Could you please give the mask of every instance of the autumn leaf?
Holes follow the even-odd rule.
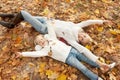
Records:
[[[80,13],[79,19],[80,18],[81,19],[85,19],[89,17],[88,13],[84,12]]]
[[[118,28],[120,29],[120,23],[117,23]]]
[[[55,80],[66,80],[67,76],[63,74],[62,74]]]
[[[47,15],[48,15],[50,11],[48,7],[47,7],[43,10],[42,14]]]
[[[116,35],[116,34],[120,34],[120,30],[115,29],[111,29],[109,30],[111,34]]]
[[[14,75],[12,76],[11,77],[12,80],[16,80],[16,76]]]
[[[46,74],[48,77],[49,79],[49,75],[50,77],[53,73],[53,71],[52,70],[46,70]]]
[[[39,68],[39,72],[42,72],[40,73],[44,72],[46,64],[47,63],[41,63]]]
[[[90,50],[91,48],[91,46],[90,45],[86,45],[85,47]]]
[[[101,57],[99,57],[99,60],[104,63],[105,63],[105,59]]]
[[[71,2],[71,0],[66,0],[67,3]]]
[[[110,3],[112,1],[108,0],[102,0],[102,2],[106,3]]]
[[[22,38],[21,37],[17,37],[15,41],[15,44],[20,44],[22,40]]]
[[[109,80],[117,80],[115,76],[111,73],[109,73]]]
[[[98,14],[100,13],[99,10],[99,9],[97,9],[94,11],[97,15]]]
[[[97,27],[97,31],[101,32],[105,29],[103,27]]]

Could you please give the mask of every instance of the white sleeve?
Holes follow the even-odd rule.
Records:
[[[49,53],[43,50],[39,51],[35,51],[29,52],[22,52],[21,55],[25,57],[41,57],[49,55],[47,54]]]
[[[77,24],[76,25],[82,28],[93,24],[104,24],[102,23],[107,21],[105,20],[86,20],[88,21],[83,21]]]
[[[52,26],[51,21],[48,20],[47,23],[48,35],[53,39],[57,39],[57,38],[56,34],[54,30],[54,26]]]
[[[40,45],[36,45],[35,48],[36,51],[40,51],[42,48]]]
[[[79,53],[83,53],[86,57],[95,62],[97,62],[95,61],[99,58],[95,55],[89,50],[75,41],[70,40],[72,41],[70,41],[69,39],[68,43],[73,47],[79,51]]]

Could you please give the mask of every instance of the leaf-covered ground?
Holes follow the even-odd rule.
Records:
[[[102,74],[100,70],[92,67],[86,64],[85,65],[94,72],[100,76],[105,80],[120,80],[120,28],[120,1],[118,0],[0,0],[0,13],[15,13],[20,11],[21,10],[25,10],[29,12],[33,15],[40,16],[46,16],[51,10],[53,17],[54,18],[68,21],[72,21],[76,23],[80,22],[84,20],[93,19],[103,19],[110,20],[113,22],[110,24],[99,25],[95,25],[87,26],[90,28],[85,28],[84,30],[93,38],[96,43],[96,44],[91,43],[85,46],[89,49],[96,55],[103,57],[102,61],[103,61],[109,64],[110,63],[114,61],[118,62],[117,63],[117,66],[108,73],[104,74]],[[34,37],[39,33],[34,30],[31,26],[31,25],[25,22],[22,22],[13,29],[7,29],[0,25],[0,80],[88,80],[81,72],[76,69],[65,64],[52,59],[48,57],[36,58],[20,58],[16,59],[15,56],[15,52],[20,51],[30,51],[34,50],[34,46],[33,41]],[[2,20],[1,17],[0,20]]]

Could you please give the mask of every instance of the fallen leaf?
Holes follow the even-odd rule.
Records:
[[[91,48],[91,46],[90,45],[86,45],[85,47],[90,50]]]
[[[97,27],[97,31],[101,32],[105,29],[103,27]]]
[[[55,80],[66,80],[67,76],[63,74],[59,75],[59,77]]]
[[[43,73],[45,69],[46,63],[41,63],[39,68],[39,72]]]
[[[109,75],[109,80],[116,80],[116,78],[111,72]]]
[[[15,75],[11,77],[12,80],[16,80],[16,76]]]
[[[48,77],[49,78],[53,73],[53,71],[51,70],[46,70],[46,74]]]
[[[120,34],[120,30],[115,29],[111,29],[109,30],[111,34],[116,35],[116,34]]]
[[[97,9],[94,11],[97,15],[98,14],[100,13],[99,10],[99,9]]]

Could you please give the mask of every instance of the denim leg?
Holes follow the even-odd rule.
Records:
[[[47,18],[46,17],[36,16],[32,16],[43,24],[46,24]]]
[[[72,51],[75,55],[76,57],[79,61],[83,61],[91,65],[91,66],[98,67],[99,69],[99,65],[95,62],[86,57],[84,54],[80,53],[75,49],[73,47]]]
[[[44,34],[48,33],[47,32],[47,28],[46,25],[41,23],[39,20],[35,19],[32,15],[25,11],[21,11],[21,13],[24,18],[24,20],[31,24],[35,29],[36,30],[41,33]]]
[[[86,57],[84,54],[80,53],[77,51],[76,54],[77,59],[85,62],[91,65],[91,66],[98,67],[99,69],[100,66],[95,62]]]
[[[83,65],[74,55],[75,54],[71,54],[71,52],[66,60],[66,62],[67,64],[72,66],[78,69],[91,80],[97,80],[98,79],[98,75],[95,74]]]

